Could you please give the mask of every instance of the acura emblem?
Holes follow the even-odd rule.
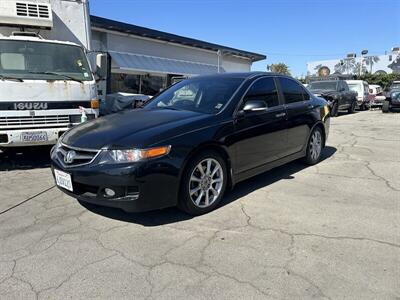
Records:
[[[64,158],[64,162],[68,164],[74,163],[73,162],[76,156],[76,152],[73,150],[67,152]]]

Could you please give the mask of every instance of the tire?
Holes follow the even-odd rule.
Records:
[[[205,151],[190,160],[185,169],[181,181],[181,186],[178,204],[178,207],[185,212],[192,215],[201,215],[209,212],[215,209],[221,201],[227,185],[228,174],[225,160],[216,151]]]
[[[388,113],[390,110],[390,105],[389,101],[384,101],[382,107],[382,112],[384,113]]]
[[[315,127],[311,133],[307,145],[306,155],[304,158],[304,162],[309,165],[313,165],[317,164],[320,160],[323,148],[324,148],[324,139],[322,131],[320,127]]]
[[[356,102],[353,101],[350,107],[349,106],[348,112],[349,114],[353,114],[355,111],[356,106]]]
[[[333,117],[337,117],[338,115],[338,102],[335,102],[333,105],[332,109],[331,110],[331,116]]]

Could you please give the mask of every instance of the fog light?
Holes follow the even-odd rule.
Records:
[[[109,188],[105,188],[104,191],[106,195],[106,196],[110,197],[114,197],[116,193],[115,192],[115,191]]]

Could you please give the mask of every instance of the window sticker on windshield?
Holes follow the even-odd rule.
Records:
[[[77,60],[77,64],[80,68],[81,66],[82,68],[83,64],[81,60]]]
[[[86,71],[84,74],[85,79],[86,78],[90,76],[89,75]]]
[[[214,107],[219,110],[223,105],[224,104],[219,103]]]

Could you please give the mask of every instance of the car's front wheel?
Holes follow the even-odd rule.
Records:
[[[324,140],[322,131],[320,127],[315,127],[312,132],[309,139],[307,147],[306,155],[304,159],[307,164],[312,165],[313,165],[319,162],[321,157],[322,151],[324,144]]]
[[[331,111],[331,116],[333,117],[337,117],[338,115],[338,102],[336,101],[333,105]]]
[[[227,169],[225,161],[217,152],[211,151],[206,151],[190,160],[183,174],[181,185],[180,197],[178,205],[179,208],[188,213],[194,215],[200,215],[212,211],[218,205],[222,198],[226,188],[227,182]]]
[[[348,110],[349,115],[350,114],[354,113],[356,107],[356,103],[354,100]]]
[[[384,113],[388,113],[390,110],[390,102],[386,100],[386,101],[383,102],[382,108],[382,112]]]

